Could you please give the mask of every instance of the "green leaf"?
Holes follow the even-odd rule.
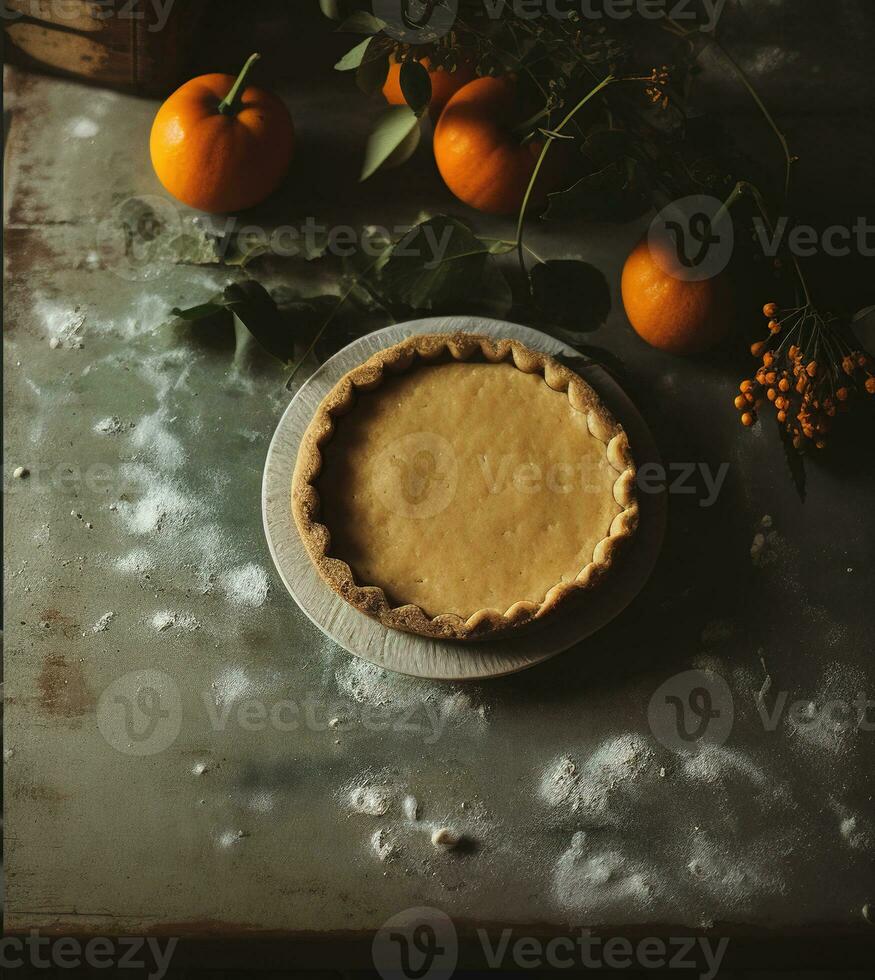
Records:
[[[371,35],[379,33],[385,26],[385,22],[368,11],[354,11],[349,17],[347,17],[337,29],[338,32],[355,33]]]
[[[360,180],[365,180],[381,167],[392,162],[403,162],[398,159],[391,161],[393,155],[397,150],[401,156],[405,147],[415,138],[418,143],[418,137],[414,133],[414,129],[418,133],[419,121],[415,113],[407,106],[389,106],[383,113],[368,139]],[[416,148],[414,144],[407,156]]]
[[[328,18],[334,20],[340,20],[342,15],[339,0],[319,0],[322,13]]]
[[[555,324],[576,333],[590,332],[605,323],[611,308],[611,298],[610,289],[604,275],[594,266],[580,260],[550,260],[534,266],[530,276],[533,301],[540,312]]]
[[[227,309],[239,319],[263,348],[278,359],[287,362],[293,359],[294,349],[293,333],[284,321],[274,300],[262,285],[254,281],[250,281],[243,283],[229,285],[224,292],[224,302]]]
[[[408,106],[418,115],[427,108],[431,101],[432,95],[432,82],[428,71],[420,62],[413,60],[407,60],[401,66],[399,78],[401,89]]]
[[[392,46],[390,39],[380,36],[374,36],[366,40],[367,47],[356,73],[356,82],[359,89],[366,94],[373,94],[381,90],[387,78],[389,67],[389,56]]]
[[[225,266],[245,268],[249,263],[266,254],[270,254],[271,250],[269,243],[262,241],[251,241],[240,235],[234,235],[225,254],[224,262]]]
[[[171,310],[171,315],[180,319],[190,322],[194,322],[209,318],[227,312],[224,303],[217,301],[222,298],[217,296],[217,299],[209,302],[185,309],[181,309],[177,307]]]
[[[351,280],[378,272],[389,258],[394,241],[388,229],[382,228],[365,229],[362,232],[361,247],[351,255],[343,257],[342,262],[344,273]]]
[[[343,347],[385,322],[384,316],[375,319],[357,309],[350,309],[347,303],[338,310],[339,297],[335,296],[319,296],[298,304],[293,312],[295,319],[295,333],[313,338],[318,333],[314,349],[314,353],[318,361],[323,362]]]
[[[380,275],[380,287],[389,300],[411,308],[425,310],[455,308],[470,302],[471,296],[482,296],[484,273],[489,254],[487,246],[461,221],[442,215],[423,222],[416,226],[400,241],[394,245]]]
[[[347,71],[360,68],[368,48],[371,43],[372,38],[366,38],[345,54],[334,66],[336,70],[343,71]]]

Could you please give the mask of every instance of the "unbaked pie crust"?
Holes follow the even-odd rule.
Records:
[[[437,638],[467,640],[490,637],[549,615],[571,594],[597,586],[637,527],[636,472],[625,432],[586,382],[558,361],[516,342],[466,334],[416,336],[378,353],[343,377],[322,402],[302,439],[292,483],[292,512],[307,550],[323,579],[348,603],[391,628]]]

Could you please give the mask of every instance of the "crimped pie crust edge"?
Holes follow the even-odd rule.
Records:
[[[323,580],[353,607],[379,620],[386,627],[440,639],[465,640],[492,638],[550,614],[570,595],[594,587],[613,566],[623,545],[632,537],[638,525],[638,506],[635,491],[636,471],[626,433],[608,411],[592,388],[577,374],[553,358],[510,339],[495,340],[473,333],[417,335],[372,355],[367,361],[347,373],[323,399],[302,438],[292,479],[291,502],[293,516],[308,553]],[[524,373],[541,373],[551,389],[566,392],[573,407],[586,414],[590,434],[604,444],[608,461],[618,474],[613,489],[614,499],[622,509],[613,519],[607,536],[596,545],[591,560],[571,582],[558,583],[548,591],[542,603],[520,600],[503,613],[493,609],[478,610],[466,619],[451,613],[430,617],[414,603],[392,607],[381,587],[357,584],[349,564],[329,556],[330,532],[318,519],[320,500],[314,484],[322,468],[322,446],[333,436],[334,418],[350,412],[356,402],[356,392],[373,390],[381,385],[386,374],[400,374],[420,362],[431,363],[446,354],[461,362],[479,355],[489,363],[508,361]]]

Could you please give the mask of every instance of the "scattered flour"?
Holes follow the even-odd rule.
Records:
[[[682,757],[680,770],[688,779],[701,783],[706,783],[718,786],[732,792],[749,792],[751,788],[770,789],[777,795],[783,795],[786,791],[784,784],[772,781],[767,773],[744,753],[727,747],[706,743],[701,745],[695,753],[688,754]]]
[[[118,512],[130,533],[136,535],[149,535],[163,531],[179,532],[195,519],[206,512],[206,505],[202,499],[196,499],[186,494],[179,485],[141,464],[124,464],[121,468],[121,475],[124,482],[135,488],[134,496],[139,489],[139,498],[135,501],[121,499],[117,505]]]
[[[96,423],[93,428],[96,433],[107,435],[117,435],[133,427],[133,423],[125,423],[117,416],[111,416],[100,420]]]
[[[349,807],[356,812],[373,816],[383,816],[389,811],[392,791],[389,787],[378,785],[371,785],[365,784],[353,788],[349,793]]]
[[[115,613],[110,611],[104,614],[91,628],[90,632],[94,634],[106,631],[115,617]]]
[[[267,813],[272,811],[275,806],[275,800],[273,794],[265,790],[258,790],[251,795],[247,803],[247,807],[254,812],[261,813]]]
[[[170,611],[158,611],[151,617],[151,624],[155,631],[161,633],[173,629],[183,630],[193,632],[201,628],[201,623],[194,617],[188,614]]]
[[[238,605],[254,607],[260,607],[266,602],[270,588],[270,581],[266,572],[252,562],[229,570],[221,575],[219,582],[221,589],[231,601]]]
[[[416,719],[411,715],[410,720],[415,723],[423,723],[423,713],[439,716],[441,723],[462,730],[481,731],[487,722],[487,708],[480,700],[480,690],[467,686],[439,684],[389,672],[360,658],[353,657],[334,673],[339,691],[358,704],[381,707],[391,707],[400,711],[416,712]]]
[[[241,667],[229,667],[221,672],[212,685],[214,693],[214,699],[217,706],[224,706],[229,705],[251,693],[254,689],[254,684],[246,672]]]
[[[237,828],[237,830],[228,830],[219,834],[217,838],[217,843],[219,847],[226,849],[238,844],[250,835],[246,832]]]
[[[114,566],[118,571],[127,574],[140,574],[151,571],[155,567],[153,559],[148,552],[143,549],[135,549],[128,554],[116,560]]]
[[[133,339],[143,334],[153,333],[156,328],[169,319],[169,305],[166,296],[156,293],[150,293],[143,291],[130,306],[131,312],[108,320],[89,322],[89,326],[101,333],[120,336],[124,339]],[[188,366],[195,355],[193,349],[189,345],[144,358],[139,365],[141,372],[156,384],[160,394],[168,392],[172,386],[168,378],[159,376],[158,364],[169,366],[180,365],[185,376],[188,372]]]
[[[539,797],[552,811],[549,826],[572,833],[571,845],[557,855],[552,871],[552,895],[557,907],[580,915],[605,917],[632,916],[628,921],[653,921],[655,917],[702,924],[708,916],[738,916],[773,909],[785,901],[789,888],[787,869],[805,857],[817,854],[819,804],[795,799],[786,772],[786,764],[768,755],[759,760],[740,747],[703,743],[689,752],[672,752],[644,735],[625,732],[584,752],[562,754],[538,776]],[[860,824],[843,826],[852,837]]]
[[[371,847],[373,852],[379,861],[384,862],[389,861],[398,856],[400,849],[389,833],[385,829],[381,828],[375,831],[371,837]]]
[[[846,816],[841,819],[839,828],[841,836],[847,843],[850,848],[857,850],[867,850],[871,848],[873,840],[871,832],[861,828],[859,818],[855,816]]]
[[[72,119],[67,125],[67,132],[73,137],[79,139],[93,139],[99,132],[99,125],[94,121],[86,117],[79,116]]]
[[[142,417],[138,422],[132,438],[133,445],[150,458],[165,471],[173,471],[178,469],[185,463],[187,456],[184,446],[178,437],[168,427],[177,419],[169,417],[169,412],[162,408],[151,414]]]
[[[865,700],[866,691],[871,689],[871,683],[862,670],[853,664],[834,661],[826,665],[822,674],[818,690],[802,711],[796,712],[788,709],[785,714],[785,721],[796,747],[805,752],[816,749],[833,754],[839,754],[847,751],[859,737],[861,714],[865,709],[860,699]]]
[[[382,706],[390,704],[407,704],[409,693],[404,682],[397,683],[401,678],[397,675],[390,676],[386,670],[354,657],[335,674],[339,689],[358,703]]]
[[[58,302],[42,297],[36,297],[34,304],[35,312],[48,339],[58,341],[58,345],[71,346],[77,342],[79,334],[85,322],[86,316],[77,309],[71,309],[68,304]]]
[[[561,908],[588,914],[597,914],[607,908],[624,907],[632,917],[646,912],[652,897],[653,889],[648,871],[616,850],[601,848],[592,843],[585,832],[579,831],[572,836],[570,845],[557,862],[553,883],[554,897]]]
[[[566,755],[553,762],[540,777],[540,797],[551,806],[565,807],[574,812],[580,812],[595,818],[605,815],[609,810],[613,796],[630,792],[632,786],[645,776],[655,776],[653,751],[636,735],[626,734],[605,741],[579,765],[572,757]]]
[[[381,821],[379,829],[369,833],[369,851],[381,861],[403,857],[408,862],[404,872],[417,874],[430,862],[441,862],[441,857],[465,844],[464,852],[469,853],[478,840],[487,839],[491,825],[478,801],[472,806],[462,801],[443,811],[437,819],[428,822],[420,820],[420,806],[404,780],[399,779],[394,772],[365,770],[353,781],[340,789],[337,798],[339,805],[349,812]]]
[[[689,858],[685,867],[688,877],[685,884],[696,893],[707,895],[707,906],[720,912],[732,909],[745,909],[754,900],[770,896],[783,896],[788,889],[784,869],[776,858],[781,852],[781,844],[761,844],[756,838],[750,846],[733,840],[728,848],[722,834],[710,834],[700,831],[694,834],[689,846]]]

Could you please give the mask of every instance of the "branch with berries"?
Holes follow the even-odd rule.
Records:
[[[777,421],[791,439],[795,449],[801,450],[810,445],[823,449],[834,418],[848,409],[854,399],[866,394],[875,396],[875,376],[872,359],[864,350],[854,349],[853,338],[846,339],[836,318],[824,318],[809,302],[802,307],[780,311],[775,303],[766,303],[763,312],[768,321],[769,339],[751,345],[751,354],[761,362],[754,376],[739,383],[740,393],[735,399],[741,422],[746,427],[754,425],[761,407],[773,406]]]

